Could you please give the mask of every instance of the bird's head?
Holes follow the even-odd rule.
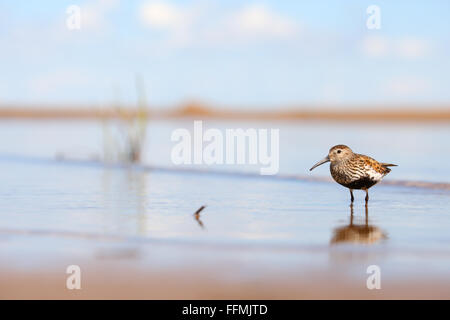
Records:
[[[341,161],[346,159],[352,156],[353,154],[352,150],[348,147],[344,145],[336,145],[330,149],[328,155],[323,159],[315,164],[310,170],[310,171],[319,166],[325,163],[329,162],[333,163]]]

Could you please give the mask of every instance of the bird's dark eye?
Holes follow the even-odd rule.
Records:
[[[341,150],[337,150],[338,155],[340,152],[341,154]]]

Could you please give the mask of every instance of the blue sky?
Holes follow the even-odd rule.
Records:
[[[333,106],[355,108],[365,105],[430,105],[450,103],[450,20],[447,16],[450,8],[449,1],[235,1],[121,1],[117,0],[65,1],[19,1],[0,1],[0,37],[1,41],[0,104],[37,105],[47,104],[63,106],[73,104],[106,105],[115,100],[132,105],[136,100],[134,79],[137,73],[143,77],[149,105],[155,107],[170,107],[189,100],[195,100],[218,106],[240,108],[271,108],[307,105],[320,108]],[[80,6],[82,18],[80,30],[69,30],[66,25],[67,9],[71,5]],[[366,26],[368,5],[378,5],[381,11],[381,30],[369,30]]]

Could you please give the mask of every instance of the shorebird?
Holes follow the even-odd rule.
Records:
[[[369,201],[368,189],[380,181],[386,175],[392,170],[387,167],[396,166],[395,164],[381,163],[365,155],[353,153],[351,149],[345,145],[336,145],[330,149],[328,155],[323,159],[315,164],[309,171],[327,162],[330,162],[330,171],[334,180],[345,187],[349,188],[351,196],[351,202],[354,202],[353,190],[356,189],[364,190],[366,194],[365,200],[367,205],[368,199]]]

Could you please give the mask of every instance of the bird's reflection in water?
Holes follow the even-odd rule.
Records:
[[[348,226],[341,227],[334,229],[333,236],[331,240],[331,244],[348,243],[373,244],[387,238],[386,234],[382,230],[376,226],[369,224],[368,212],[368,208],[369,207],[365,206],[365,220],[364,224],[356,224],[354,220],[353,203],[350,207],[350,222]]]

